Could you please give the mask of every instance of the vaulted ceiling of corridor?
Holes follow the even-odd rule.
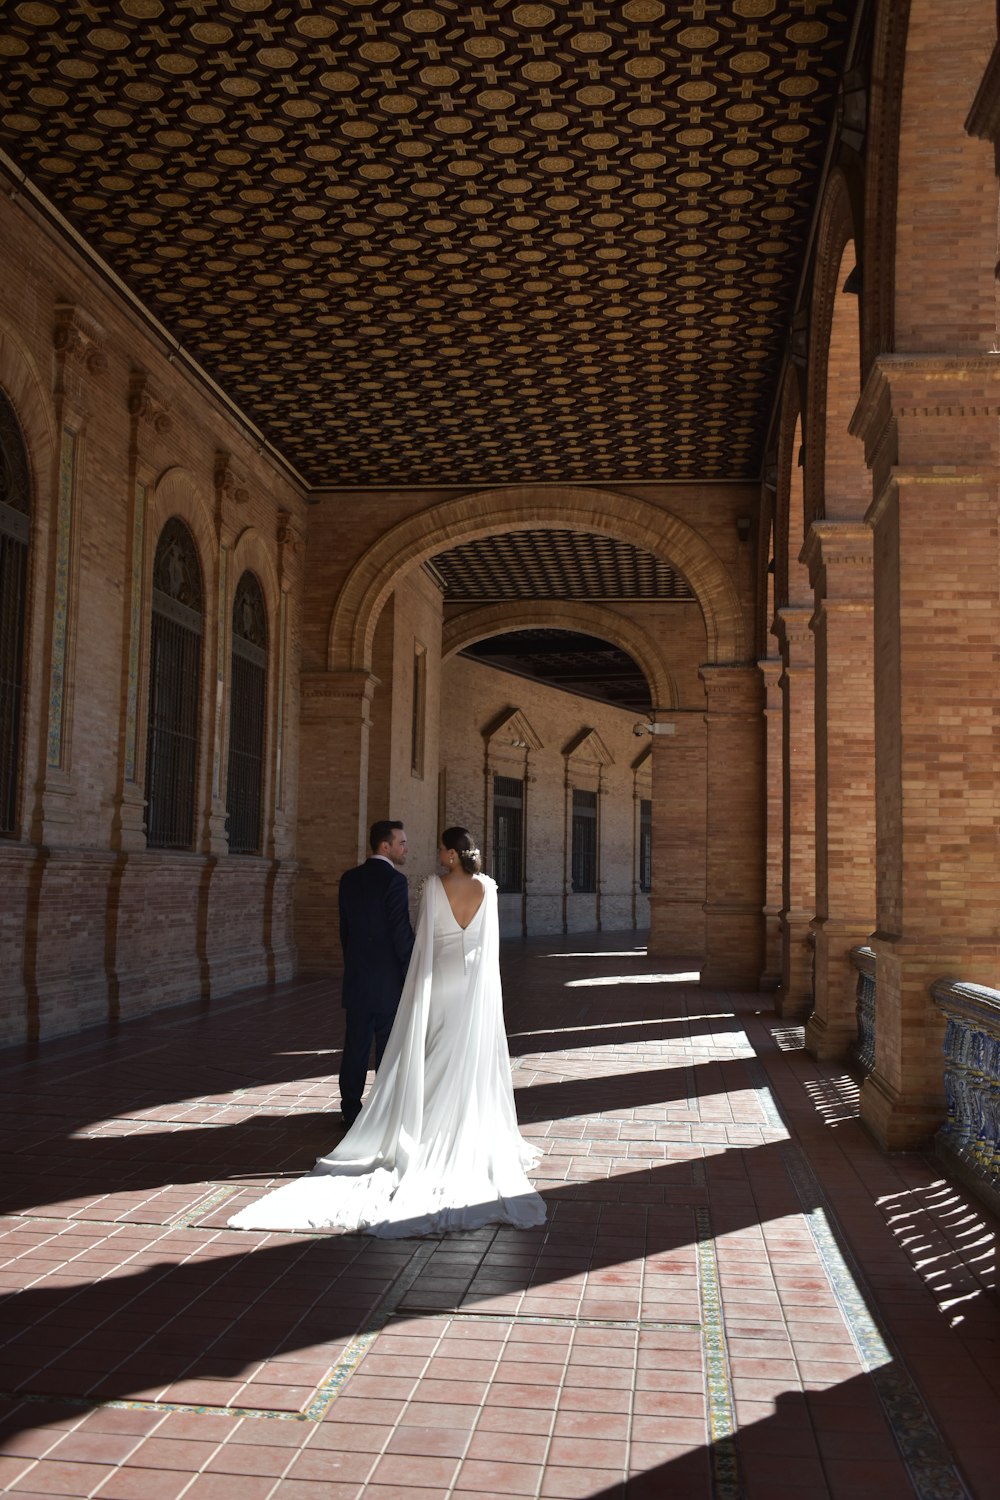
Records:
[[[856,0],[581,0],[577,5],[388,0],[116,0],[14,1],[0,15],[0,143],[6,175],[65,220],[295,470],[313,487],[752,478],[758,473],[788,321],[808,236]]]

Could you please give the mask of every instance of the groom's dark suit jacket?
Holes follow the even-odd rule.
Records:
[[[344,955],[342,994],[344,1007],[377,1015],[392,1014],[398,1004],[415,937],[409,919],[408,882],[403,874],[383,858],[370,858],[342,875],[339,888],[340,939]]]

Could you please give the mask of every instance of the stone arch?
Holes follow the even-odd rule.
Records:
[[[744,662],[749,649],[743,612],[732,580],[714,550],[686,523],[649,502],[613,492],[566,486],[547,490],[510,486],[471,494],[433,506],[393,526],[354,564],[334,607],[328,641],[328,669],[369,671],[375,622],[401,574],[449,547],[496,533],[544,528],[594,532],[619,538],[670,561],[684,575],[696,595],[706,621],[708,660],[729,663]]]
[[[879,0],[875,17],[868,112],[864,201],[864,254],[862,308],[862,382],[866,380],[876,357],[893,348],[895,318],[893,276],[896,242],[896,212],[899,159],[899,127],[909,4],[894,0]]]
[[[247,527],[238,534],[232,549],[231,581],[233,588],[243,572],[249,570],[257,577],[263,591],[267,610],[269,638],[273,641],[276,637],[280,586],[275,562],[266,539],[256,528]]]
[[[842,172],[835,171],[829,180],[820,215],[813,289],[806,425],[809,433],[804,480],[804,523],[806,531],[813,520],[862,518],[870,500],[871,485],[862,443],[848,430],[860,395],[861,361],[860,296],[844,288],[859,269],[856,257],[856,230],[848,186]]]
[[[0,383],[14,412],[26,450],[30,484],[30,529],[24,647],[23,707],[20,727],[18,837],[26,835],[31,815],[31,766],[44,760],[44,741],[47,706],[46,635],[51,612],[51,541],[53,502],[53,476],[57,470],[58,437],[51,393],[26,346],[9,327],[0,325]]]
[[[226,709],[220,753],[223,765],[227,765],[232,707],[232,613],[236,587],[244,572],[250,572],[257,581],[263,594],[268,632],[265,718],[264,773],[261,792],[262,852],[269,853],[272,845],[277,785],[276,748],[278,737],[281,587],[271,545],[263,534],[252,526],[240,531],[233,544],[225,613],[226,647],[224,655],[226,679]]]
[[[603,637],[628,652],[641,668],[648,682],[655,707],[665,709],[679,707],[676,684],[654,644],[634,621],[604,606],[559,600],[531,601],[517,600],[465,611],[445,622],[442,640],[442,660],[488,636],[531,628],[563,629]]]
[[[215,606],[213,581],[217,542],[209,504],[190,472],[179,466],[166,469],[156,480],[150,500],[146,532],[147,566],[151,566],[157,540],[164,523],[175,514],[185,521],[194,536],[203,572],[207,616]]]
[[[809,581],[798,559],[804,537],[803,472],[799,461],[802,448],[802,418],[798,376],[794,369],[789,369],[781,399],[776,466],[776,488],[774,508],[774,559],[775,565],[773,603],[775,611],[788,605],[808,602],[804,590]]]
[[[56,442],[55,416],[50,394],[26,347],[10,328],[0,326],[0,383],[15,411],[26,444],[32,479],[33,512],[48,512],[45,481],[53,470]]]
[[[213,716],[216,664],[216,641],[218,626],[218,595],[217,542],[210,506],[191,473],[179,465],[164,470],[156,480],[149,500],[145,537],[142,642],[139,688],[137,696],[136,780],[145,786],[152,610],[150,583],[156,549],[164,524],[173,516],[179,517],[192,533],[201,568],[204,605],[204,632],[202,640],[199,704],[199,737],[195,799],[196,808],[201,810],[196,817],[193,849],[202,852],[207,837],[203,815],[212,795],[212,750],[217,733]]]

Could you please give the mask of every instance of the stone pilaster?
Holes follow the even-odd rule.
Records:
[[[706,690],[706,850],[705,955],[701,983],[707,987],[756,990],[763,965],[764,847],[764,752],[763,685],[758,667],[706,665],[699,671]]]
[[[658,734],[651,737],[652,795],[652,890],[650,894],[649,952],[670,957],[689,957],[701,961],[705,952],[706,836],[706,732],[704,714],[694,711],[658,711],[657,722],[673,726],[673,734]]]
[[[815,688],[814,641],[809,627],[811,610],[799,607],[786,607],[777,612],[774,629],[781,653],[783,779],[782,904],[780,914],[781,946],[781,977],[775,1001],[776,1012],[785,1018],[802,1018],[813,1009],[813,953],[811,925],[815,916]]]
[[[766,830],[766,859],[764,925],[765,965],[759,981],[761,990],[775,990],[780,983],[782,944],[780,914],[782,905],[783,795],[783,777],[781,661],[775,657],[759,660],[758,667],[763,677],[765,698]]]
[[[300,754],[300,789],[297,848],[299,871],[296,898],[296,940],[302,972],[336,971],[341,965],[337,916],[337,892],[342,871],[359,863],[366,848],[368,763],[371,700],[377,681],[369,672],[304,672],[301,681]]]
[[[926,1140],[943,1116],[942,1019],[930,996],[930,984],[943,977],[991,985],[1000,971],[1000,865],[997,818],[1000,793],[996,651],[1000,635],[1000,557],[996,543],[1000,488],[1000,357],[883,356],[875,363],[852,426],[864,439],[876,497],[867,518],[874,530],[876,819],[877,839],[876,894],[877,1031],[875,1068],[862,1091],[862,1118],[882,1145],[901,1150]]]
[[[812,624],[816,650],[816,887],[814,1010],[806,1030],[806,1047],[821,1060],[844,1058],[857,1037],[856,972],[849,957],[852,948],[868,943],[875,924],[875,834],[872,531],[864,522],[819,521],[811,527],[804,550],[816,601]]]

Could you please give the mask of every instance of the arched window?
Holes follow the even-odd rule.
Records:
[[[153,574],[149,709],[146,770],[147,842],[151,848],[189,849],[193,846],[203,622],[203,599],[200,567],[193,537],[183,522],[175,516],[165,524],[157,545]]]
[[[246,570],[240,578],[235,594],[233,610],[229,743],[227,791],[228,833],[230,854],[256,854],[260,851],[267,664],[267,623],[264,599],[260,585],[254,574]]]
[[[9,836],[17,833],[19,773],[24,677],[29,533],[30,529],[30,482],[27,449],[13,408],[4,393],[0,390],[0,835]]]

